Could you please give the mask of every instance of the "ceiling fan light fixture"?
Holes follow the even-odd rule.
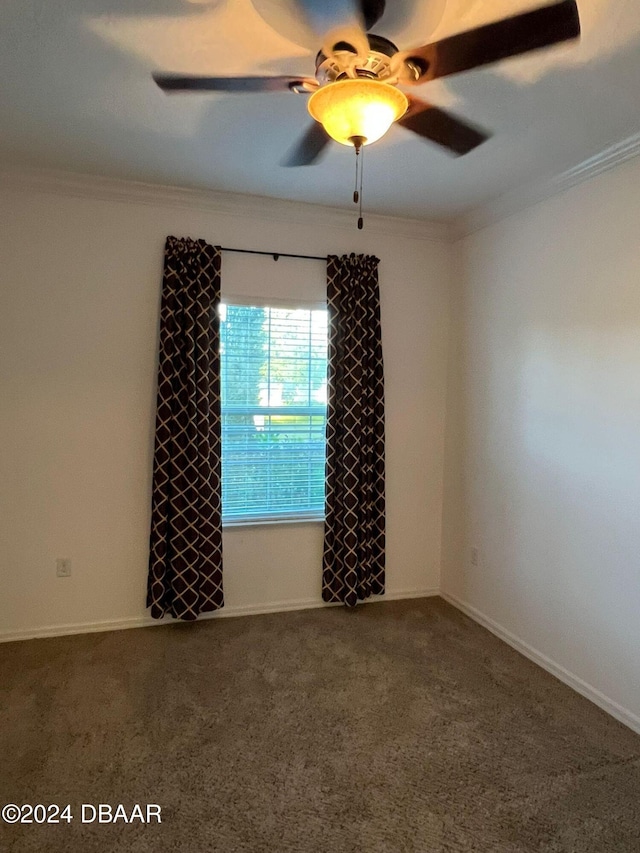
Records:
[[[363,140],[362,144],[370,144],[381,138],[395,121],[402,117],[408,108],[408,98],[394,86],[374,79],[358,78],[341,80],[327,84],[316,91],[308,101],[308,111],[314,119],[322,124],[329,136],[341,144],[354,146],[354,139]]]

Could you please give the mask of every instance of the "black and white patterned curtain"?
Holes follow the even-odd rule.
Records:
[[[222,567],[221,482],[220,354],[219,319],[221,251],[203,241],[167,237],[165,251],[160,328],[157,404],[147,605],[155,619],[168,614],[180,619],[194,620],[199,614],[223,607]]]
[[[326,491],[322,598],[328,602],[342,601],[348,606],[355,606],[358,600],[385,591],[385,454],[384,387],[377,257],[353,255],[338,257],[329,255],[327,269],[329,335]]]

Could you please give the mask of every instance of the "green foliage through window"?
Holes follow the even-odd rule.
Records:
[[[223,522],[307,517],[322,518],[324,510],[327,344],[327,312],[323,309],[291,309],[225,304],[221,308],[222,476]]]

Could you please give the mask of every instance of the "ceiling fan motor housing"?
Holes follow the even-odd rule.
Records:
[[[392,69],[391,58],[399,52],[397,46],[386,38],[368,33],[367,37],[369,44],[369,50],[366,56],[359,55],[355,47],[347,41],[338,41],[333,45],[331,53],[327,56],[321,49],[316,56],[316,78],[320,85],[348,78],[363,77],[391,82],[389,78],[396,77],[396,72]]]

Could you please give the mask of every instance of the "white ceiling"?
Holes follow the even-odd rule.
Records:
[[[310,121],[305,97],[290,94],[165,96],[150,79],[152,70],[204,74],[312,74],[319,41],[291,18],[292,0],[2,0],[0,39],[0,165],[61,169],[167,184],[259,195],[350,207],[354,170],[353,151],[335,144],[319,165],[288,170],[278,165],[282,156]],[[578,0],[583,30],[580,41],[412,89],[421,98],[447,107],[495,134],[484,146],[458,160],[398,127],[366,151],[365,208],[372,212],[426,219],[455,217],[521,184],[562,172],[640,130],[640,2],[636,0]],[[389,10],[373,30],[405,48],[544,4],[535,0],[387,0]]]

